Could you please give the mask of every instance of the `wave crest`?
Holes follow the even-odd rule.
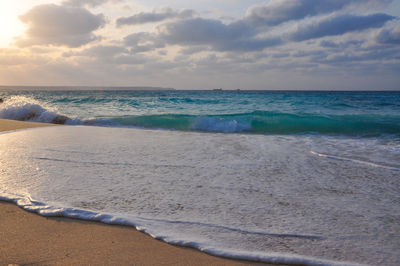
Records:
[[[179,130],[188,131],[197,131],[231,133],[240,132],[244,133],[267,134],[293,134],[312,133],[334,135],[367,136],[375,136],[385,134],[391,134],[400,135],[400,117],[394,117],[371,115],[330,115],[308,114],[295,114],[275,112],[259,111],[255,111],[251,113],[230,114],[220,115],[196,115],[168,114],[137,116],[111,117],[106,120],[114,122],[117,125],[147,128]]]
[[[57,109],[46,105],[34,99],[22,96],[13,96],[6,99],[0,104],[0,118],[16,120],[23,121],[28,121],[48,123],[63,124],[75,124],[79,123],[79,120],[70,118],[66,116],[62,115],[58,113]]]

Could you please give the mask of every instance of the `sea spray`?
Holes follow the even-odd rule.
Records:
[[[79,120],[70,118],[63,115],[59,114],[56,108],[48,106],[42,102],[38,101],[34,99],[23,96],[12,96],[3,101],[0,106],[0,118],[16,120],[25,121],[30,121],[47,123],[64,124],[75,124],[79,123]]]

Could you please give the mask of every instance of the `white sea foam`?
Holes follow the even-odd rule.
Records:
[[[216,117],[200,117],[194,122],[193,127],[194,130],[206,131],[215,132],[222,132],[226,133],[241,132],[247,130],[251,130],[251,122],[249,121],[245,122],[241,122],[233,119],[223,119]]]
[[[356,266],[361,264],[350,262],[341,262],[329,260],[325,260],[311,257],[273,252],[260,252],[244,251],[232,249],[226,249],[219,247],[213,247],[207,244],[190,240],[181,240],[174,237],[162,235],[158,235],[158,232],[154,232],[151,227],[157,228],[156,222],[167,223],[176,223],[176,221],[149,219],[145,219],[138,217],[119,217],[115,215],[102,213],[80,209],[50,206],[27,197],[13,195],[6,193],[0,191],[0,200],[4,201],[13,202],[24,209],[28,211],[37,213],[43,216],[61,216],[78,219],[102,222],[108,224],[132,226],[137,230],[148,234],[154,238],[173,244],[195,248],[212,255],[234,259],[248,260],[253,261],[281,264],[306,265],[333,265],[352,265]],[[267,236],[280,237],[300,237],[309,238],[309,236],[285,235],[277,235],[265,233],[259,233]],[[205,226],[213,227],[214,225],[205,224]],[[193,225],[192,221],[187,223]],[[250,234],[254,232],[243,232]],[[179,222],[177,223],[184,224],[185,222]],[[311,238],[319,238],[311,236]],[[235,228],[233,231],[237,231]]]
[[[395,167],[383,165],[377,163],[360,160],[348,158],[337,156],[326,154],[319,153],[312,151],[310,152],[313,154],[321,157],[338,160],[348,161],[356,163],[368,165],[373,167],[377,167],[384,168],[391,170],[400,171],[400,169],[399,167]]]
[[[400,239],[397,233],[400,229],[399,216],[400,187],[397,170],[346,160],[331,159],[317,154],[340,154],[344,158],[374,162],[390,166],[399,161],[399,150],[387,145],[377,145],[373,139],[360,139],[302,136],[273,136],[226,134],[209,134],[128,129],[67,126],[26,130],[0,135],[0,199],[14,201],[27,210],[50,216],[55,215],[129,225],[166,242],[194,247],[214,255],[276,263],[318,265],[346,265],[359,263],[370,264],[398,265],[400,261],[398,253]]]
[[[68,117],[62,115],[58,113],[57,109],[53,107],[47,106],[45,104],[34,99],[23,96],[13,96],[8,98],[2,103],[0,105],[0,118],[16,120],[27,121],[31,121],[48,123],[71,124],[82,124],[78,119],[72,119]]]

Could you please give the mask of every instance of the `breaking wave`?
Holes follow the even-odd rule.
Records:
[[[109,118],[107,119],[124,126],[131,126],[147,128],[157,128],[174,130],[193,131],[232,133],[236,132],[262,134],[291,134],[314,133],[333,135],[341,135],[374,136],[385,134],[400,134],[400,117],[393,117],[374,115],[338,115],[296,114],[262,111],[257,111],[249,113],[218,115],[193,115],[169,114],[138,116],[128,116]]]
[[[14,96],[7,99],[2,103],[0,105],[0,118],[23,121],[27,121],[47,123],[62,124],[80,124],[82,123],[79,119],[74,119],[58,113],[56,109],[46,105],[34,99],[22,96]]]
[[[229,133],[272,134],[301,134],[312,133],[328,135],[367,136],[377,136],[387,134],[400,136],[400,116],[392,115],[393,116],[372,114],[336,115],[325,115],[309,113],[286,113],[267,111],[256,111],[248,113],[209,115],[173,114],[131,115],[99,117],[92,119],[82,119],[72,118],[59,113],[57,109],[42,103],[34,99],[22,96],[13,96],[4,101],[0,106],[0,118],[60,124],[72,124],[120,127],[130,127],[156,129]]]

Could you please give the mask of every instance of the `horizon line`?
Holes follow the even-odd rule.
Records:
[[[85,90],[91,91],[95,91],[101,89],[110,89],[135,90],[140,91],[141,89],[149,91],[150,90],[163,91],[167,90],[176,91],[235,91],[283,91],[316,92],[320,91],[323,92],[400,92],[400,88],[394,89],[334,89],[329,88],[323,89],[258,89],[249,89],[237,88],[233,89],[227,88],[216,88],[194,89],[176,89],[172,87],[145,86],[112,86],[72,85],[0,85],[0,89],[19,89],[17,88],[26,89],[36,89],[38,90],[48,88],[56,88],[61,90],[64,89],[73,88],[79,90],[81,87],[83,92]]]

